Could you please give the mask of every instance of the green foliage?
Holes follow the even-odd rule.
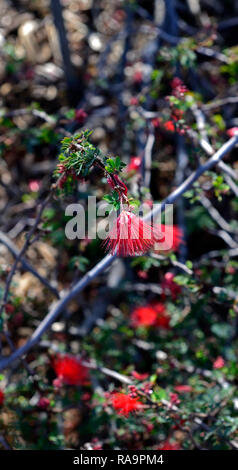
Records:
[[[106,159],[105,163],[106,163],[105,169],[106,169],[108,173],[112,173],[120,172],[126,165],[125,163],[121,161],[120,157],[116,156],[118,157],[112,158],[110,158]]]

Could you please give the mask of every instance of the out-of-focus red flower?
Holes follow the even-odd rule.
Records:
[[[59,354],[53,361],[53,367],[58,378],[62,380],[64,384],[73,385],[84,385],[89,383],[89,373],[87,368],[81,364],[80,360],[79,360],[74,357],[67,355],[60,356]]]
[[[181,79],[178,77],[174,77],[171,82],[170,84],[172,89],[176,88],[182,84],[183,83]]]
[[[140,399],[136,398],[132,398],[128,395],[121,392],[117,392],[112,394],[110,398],[111,402],[112,405],[116,412],[121,415],[128,416],[129,413],[140,410],[143,408],[143,403],[138,400]]]
[[[158,448],[158,450],[180,450],[181,448],[180,444],[178,443],[172,443],[168,440],[166,441],[164,441]]]
[[[2,406],[4,402],[4,397],[5,399],[3,391],[0,389],[0,406]]]
[[[143,74],[141,70],[136,70],[133,75],[133,82],[136,84],[138,84],[142,82],[143,78]]]
[[[163,304],[159,302],[155,302],[157,303],[150,304],[143,306],[139,306],[134,309],[131,315],[131,320],[132,326],[137,327],[143,326],[146,327],[154,326],[161,327],[167,329],[169,328],[169,323],[170,319]]]
[[[157,313],[154,308],[153,309],[151,305],[146,305],[148,306],[144,306],[136,307],[133,311],[131,315],[131,321],[133,326],[136,327],[144,326],[147,327],[154,325],[155,325],[157,318]]]
[[[82,400],[85,401],[89,401],[91,397],[90,393],[87,393],[87,392],[82,395]]]
[[[193,388],[191,386],[187,385],[178,385],[174,387],[174,390],[179,393],[188,393],[192,392]]]
[[[8,303],[6,304],[5,305],[5,309],[6,313],[10,314],[14,312],[15,310],[15,308],[12,304]]]
[[[39,190],[40,186],[40,185],[39,181],[35,180],[31,180],[33,181],[30,181],[28,185],[30,190],[30,191],[35,192],[37,192]]]
[[[232,137],[238,134],[238,127],[234,127],[227,130],[227,135],[230,137]]]
[[[148,251],[155,244],[156,238],[158,235],[158,230],[145,222],[139,217],[138,217],[133,213],[127,210],[122,210],[119,216],[114,222],[112,229],[107,237],[102,244],[103,248],[112,254],[116,254],[120,256],[133,256],[136,254],[142,254]]]
[[[175,78],[171,81],[171,87],[173,91],[173,94],[178,97],[183,97],[184,94],[188,91],[187,87],[186,87],[181,79],[177,77],[173,77]]]
[[[139,103],[139,101],[137,97],[131,97],[130,101],[130,105],[133,106],[137,106]]]
[[[154,128],[158,128],[160,126],[160,122],[161,122],[159,118],[153,118],[151,121],[151,122],[154,127]]]
[[[157,234],[159,233],[154,249],[155,252],[166,251],[172,251],[170,250],[176,251],[180,245],[183,241],[183,234],[181,230],[177,226],[173,225],[165,225],[161,224],[158,229]]]
[[[170,403],[174,405],[178,405],[180,402],[179,397],[178,399],[178,394],[176,393],[171,392],[170,395]]]
[[[137,275],[142,279],[147,279],[148,277],[148,273],[146,271],[140,270],[137,272]]]
[[[168,314],[164,304],[161,302],[154,302],[153,301],[152,306],[155,310],[157,314],[157,316],[155,326],[160,327],[165,329],[169,329],[170,327],[170,318]]]
[[[50,404],[50,400],[48,398],[44,397],[40,397],[40,398],[37,404],[38,408],[43,409],[41,410],[46,410]]]
[[[61,378],[57,378],[53,380],[53,387],[56,389],[60,389],[63,385],[63,380]]]
[[[148,373],[139,373],[136,371],[132,371],[132,375],[136,380],[140,380],[142,381],[147,379],[149,375]]]
[[[87,117],[89,115],[83,110],[85,109],[80,108],[75,110],[75,120],[79,123],[83,123]]]
[[[131,157],[130,162],[127,166],[126,169],[127,172],[132,171],[136,171],[140,169],[142,162],[142,158],[138,156],[133,156],[135,157]]]
[[[223,360],[222,356],[218,356],[214,362],[213,363],[213,369],[220,369],[224,367],[225,363],[224,358]]]
[[[175,276],[173,273],[169,272],[168,271],[165,275],[163,280],[161,284],[161,287],[163,290],[164,297],[168,290],[169,291],[173,300],[176,300],[177,296],[181,293],[181,287],[173,281],[173,280]]]
[[[164,122],[164,127],[167,131],[172,132],[176,131],[175,130],[175,126],[172,120],[167,120],[169,121]]]

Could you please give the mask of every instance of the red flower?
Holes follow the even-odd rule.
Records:
[[[158,230],[146,223],[139,217],[138,217],[133,213],[127,210],[122,210],[119,216],[114,222],[112,229],[107,237],[102,244],[104,248],[112,254],[116,254],[120,256],[133,256],[136,254],[142,254],[148,251],[154,244],[156,240],[156,234],[158,237]]]
[[[137,275],[142,279],[148,279],[148,273],[146,271],[140,270],[137,272]]]
[[[80,361],[77,359],[68,355],[58,356],[53,362],[53,367],[57,376],[61,380],[66,384],[71,385],[83,385],[89,383],[89,378],[88,369],[82,365]]]
[[[230,137],[232,137],[238,134],[238,127],[234,127],[227,130],[227,135]]]
[[[161,284],[161,286],[164,292],[164,296],[166,293],[166,291],[170,291],[171,295],[173,300],[176,300],[177,296],[181,293],[181,287],[174,282],[173,280],[175,276],[173,273],[169,272],[167,272],[164,277],[164,279]]]
[[[6,313],[11,314],[15,311],[15,308],[12,304],[8,303],[6,304],[5,305],[5,309]]]
[[[172,89],[176,88],[181,85],[182,85],[183,82],[182,81],[179,77],[174,77],[172,81],[171,82],[171,87]]]
[[[148,373],[139,373],[136,371],[132,371],[132,375],[136,380],[140,380],[142,381],[147,379],[149,375]]]
[[[160,125],[160,119],[158,118],[153,118],[151,121],[151,122],[154,127],[154,128],[158,128]]]
[[[182,80],[177,77],[176,77],[172,80],[171,84],[171,88],[172,86],[174,96],[178,97],[179,98],[183,97],[184,95],[188,90],[186,86],[184,84]]]
[[[149,305],[147,306],[136,307],[133,311],[131,317],[131,321],[133,326],[135,327],[146,326],[146,327],[150,326],[155,325],[157,317],[157,313],[156,313],[155,309]]]
[[[81,108],[80,109],[76,109],[75,112],[75,120],[79,123],[83,123],[87,117],[88,116],[86,112]]]
[[[192,392],[193,388],[191,386],[187,385],[178,385],[174,387],[174,390],[178,392],[179,393],[188,393]]]
[[[175,404],[176,405],[180,403],[180,401],[178,397],[178,394],[176,393],[171,392],[170,395],[170,402],[171,404]]]
[[[137,156],[133,157],[131,157],[130,162],[127,166],[126,169],[128,172],[131,171],[137,171],[141,167],[142,161],[141,157]]]
[[[176,251],[181,243],[183,243],[183,235],[181,230],[176,226],[165,225],[161,224],[156,232],[156,233],[160,235],[156,235],[156,243],[154,249],[155,252],[166,251],[172,251],[170,250]]]
[[[141,83],[143,79],[143,75],[142,71],[138,70],[134,72],[133,77],[133,81],[136,85],[137,84]]]
[[[220,369],[224,367],[225,363],[224,359],[220,356],[218,356],[216,360],[213,363],[213,369]]]
[[[164,328],[165,329],[169,329],[170,327],[170,318],[163,303],[157,302],[158,303],[153,303],[152,305],[155,310],[157,314],[156,322],[155,326]]]
[[[145,327],[154,326],[161,327],[167,329],[169,328],[169,323],[170,319],[166,311],[165,306],[161,303],[158,302],[153,304],[149,304],[145,306],[140,306],[135,308],[132,313],[131,318],[132,326],[137,327],[143,326]]]
[[[164,123],[164,127],[167,131],[174,132],[175,130],[175,125],[174,125],[173,121],[170,120]]]
[[[41,397],[38,402],[37,405],[40,409],[45,410],[47,409],[50,403],[50,400],[48,398],[42,397]]]
[[[169,441],[163,441],[165,442],[161,444],[158,448],[158,450],[180,450],[181,448],[180,444],[178,443],[172,443],[168,440]]]
[[[4,397],[5,399],[3,391],[0,389],[0,406],[2,406],[4,401]]]
[[[35,192],[37,192],[39,190],[40,186],[40,185],[39,181],[35,180],[31,180],[28,185],[30,190],[30,191]]]
[[[116,412],[121,415],[128,416],[129,413],[135,411],[142,409],[143,405],[138,399],[139,398],[131,398],[130,396],[120,392],[116,392],[115,394],[114,392],[110,398],[111,399],[111,403]]]
[[[131,97],[130,101],[130,105],[133,106],[137,106],[139,103],[139,101],[137,97]]]

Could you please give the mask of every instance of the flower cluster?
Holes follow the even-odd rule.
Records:
[[[59,355],[53,359],[53,367],[56,374],[59,380],[63,383],[70,385],[87,385],[89,382],[89,373],[86,367],[82,365],[81,361],[69,355]],[[58,385],[60,385],[58,381]]]
[[[137,398],[132,398],[131,396],[121,392],[116,392],[111,395],[110,400],[112,406],[116,412],[120,415],[127,416],[132,412],[138,411],[143,409],[143,403]]]
[[[158,302],[154,302],[143,306],[139,306],[134,309],[131,315],[131,322],[133,327],[149,327],[153,326],[163,328],[169,330],[170,318],[163,303]]]

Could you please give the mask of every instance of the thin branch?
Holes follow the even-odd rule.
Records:
[[[21,257],[19,257],[20,253],[20,251],[12,242],[6,234],[0,231],[0,243],[7,247],[10,252],[17,260],[18,257],[18,262],[20,262],[23,268],[31,273],[47,288],[55,295],[55,297],[59,299],[59,294],[56,288],[49,283],[48,280],[39,274],[25,258]]]

